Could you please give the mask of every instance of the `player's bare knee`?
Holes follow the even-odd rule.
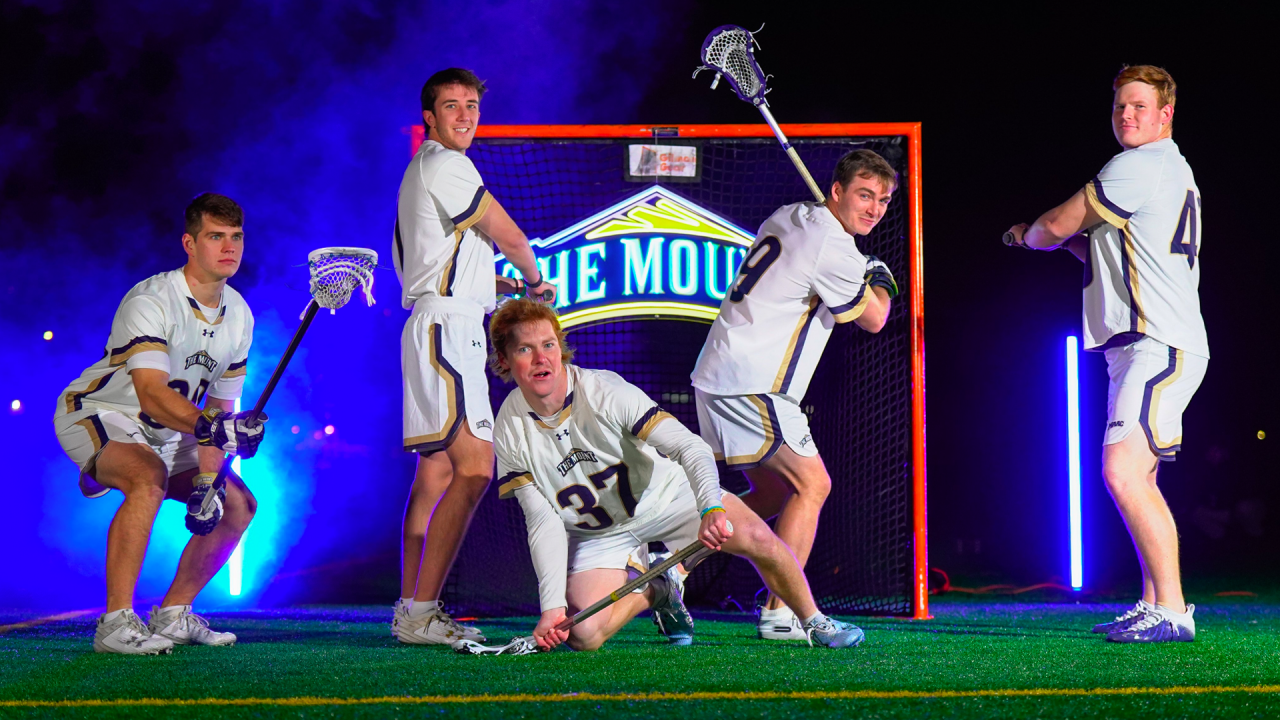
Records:
[[[575,651],[592,651],[596,650],[603,645],[604,639],[598,628],[591,626],[576,626],[570,630],[569,637],[566,644]]]
[[[797,483],[796,490],[799,495],[808,501],[820,504],[825,502],[831,491],[831,478],[825,473],[806,476]]]

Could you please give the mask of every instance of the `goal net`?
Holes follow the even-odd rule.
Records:
[[[812,197],[766,125],[733,126],[481,126],[468,153],[489,189],[530,237],[545,276],[559,285],[558,307],[580,366],[617,371],[696,433],[698,424],[689,377],[715,312],[759,225],[778,207]],[[868,148],[885,157],[899,172],[900,184],[884,218],[869,237],[858,239],[862,252],[879,256],[894,272],[902,291],[882,332],[873,335],[844,324],[832,336],[802,406],[833,482],[806,570],[817,602],[828,612],[927,617],[925,519],[923,332],[918,124],[782,126],[815,178],[824,189],[839,158],[851,149]],[[483,499],[445,589],[444,601],[459,613],[487,616],[537,613],[537,592],[519,503],[498,500],[496,483]],[[686,600],[691,607],[750,610],[762,583],[747,561],[720,554],[703,563],[687,581]],[[724,472],[722,486],[739,494],[748,487],[741,472]],[[513,387],[491,378],[491,400],[496,410]],[[500,259],[496,272],[513,273]],[[423,136],[415,127],[414,149]]]

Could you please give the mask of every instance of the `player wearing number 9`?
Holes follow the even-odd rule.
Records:
[[[722,492],[711,448],[638,389],[613,372],[590,370],[566,363],[573,358],[554,311],[547,305],[519,299],[503,306],[490,318],[491,366],[502,379],[517,383],[497,415],[494,433],[501,498],[517,498],[524,513],[543,613],[533,634],[542,649],[565,643],[578,650],[595,650],[643,609],[652,608],[663,633],[674,641],[691,641],[693,625],[681,603],[682,575],[675,567],[641,593],[629,595],[567,631],[556,628],[566,617],[600,600],[627,582],[628,559],[637,549],[659,540],[674,550],[699,540],[705,545],[748,558],[767,584],[810,622],[812,640],[833,647],[850,647],[862,641],[862,630],[827,618],[818,611],[799,563],[785,544],[736,496]]]
[[[827,342],[837,324],[851,324],[876,334],[885,324],[897,286],[886,264],[860,251],[856,237],[870,234],[885,215],[898,181],[893,167],[870,149],[847,153],[836,165],[826,203],[804,202],[780,207],[763,224],[709,332],[692,376],[701,434],[727,469],[745,471],[752,489],[741,499],[763,518],[778,516],[779,535],[805,564],[813,545],[820,513],[832,483],[800,406]],[[776,597],[769,597],[757,628],[761,639],[790,640],[804,637],[801,618]],[[865,368],[845,367],[844,372],[863,373]]]
[[[234,644],[235,635],[215,632],[190,612],[193,599],[224,563],[254,515],[257,500],[237,476],[228,477],[221,521],[211,535],[191,538],[164,601],[151,614],[149,628],[132,611],[134,589],[156,514],[164,498],[186,503],[201,473],[217,473],[225,451],[251,456],[265,427],[247,428],[234,408],[245,378],[254,320],[246,302],[227,282],[239,269],[244,247],[243,210],[228,197],[205,192],[187,207],[182,245],[189,258],[184,267],[143,280],[126,295],[115,314],[104,354],[60,395],[54,422],[60,444],[80,469],[79,486],[87,497],[100,497],[115,488],[125,495],[107,535],[106,612],[99,621],[94,644],[96,651],[147,654],[168,653],[174,644]]]
[[[1106,352],[1110,379],[1103,461],[1104,479],[1134,539],[1143,572],[1142,598],[1131,611],[1094,629],[1117,642],[1156,642],[1194,639],[1193,606],[1184,605],[1178,563],[1178,538],[1174,521],[1156,483],[1157,460],[1173,460],[1182,440],[1181,415],[1204,376],[1210,354],[1198,300],[1201,199],[1193,174],[1172,138],[1176,85],[1166,70],[1152,66],[1125,67],[1113,83],[1112,128],[1122,148],[1080,191],[1030,225],[1014,225],[1006,235],[1011,244],[1045,250],[1065,247],[1086,263],[1084,295],[1084,349]]]

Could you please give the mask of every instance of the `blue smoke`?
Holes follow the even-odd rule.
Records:
[[[181,265],[181,211],[192,196],[209,189],[234,197],[246,210],[246,261],[232,284],[245,295],[258,320],[244,404],[253,403],[294,330],[307,297],[306,252],[319,246],[354,245],[389,250],[395,196],[408,155],[407,127],[421,122],[417,94],[429,73],[452,65],[470,67],[489,82],[482,121],[501,124],[630,122],[656,81],[650,57],[682,32],[674,3],[621,18],[612,8],[586,2],[431,4],[409,3],[137,3],[48,2],[0,8],[0,62],[21,69],[0,88],[0,224],[7,271],[0,285],[1,434],[16,460],[0,512],[0,534],[8,548],[0,605],[47,608],[91,607],[102,602],[106,530],[121,496],[86,501],[76,489],[76,470],[59,449],[50,420],[59,392],[101,354],[114,310],[127,289],[146,277]],[[244,463],[244,477],[259,499],[259,514],[245,538],[244,594],[231,598],[224,569],[200,598],[203,605],[285,601],[307,592],[308,567],[373,556],[393,565],[401,510],[414,461],[400,450],[399,331],[404,319],[393,272],[378,273],[374,309],[357,299],[335,316],[319,315],[269,405],[269,436],[258,457]],[[163,595],[187,536],[177,503],[166,503],[155,527],[138,591],[138,606]]]

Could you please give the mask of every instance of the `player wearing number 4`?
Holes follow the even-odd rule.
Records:
[[[820,513],[832,483],[809,431],[807,419],[799,406],[835,324],[852,322],[873,334],[883,328],[897,287],[885,263],[859,252],[854,236],[869,234],[885,213],[898,177],[886,160],[866,149],[846,154],[837,164],[826,204],[806,202],[781,207],[764,222],[709,333],[692,376],[701,433],[728,470],[745,470],[752,488],[741,499],[762,518],[777,516],[776,531],[804,566],[812,548]],[[782,640],[803,637],[803,627],[795,612],[771,595],[761,613],[758,631],[760,638]]]
[[[226,283],[239,269],[244,245],[243,210],[228,197],[206,193],[195,198],[185,212],[186,231],[181,240],[189,258],[184,268],[156,275],[134,286],[116,310],[104,356],[71,384],[59,398],[54,424],[61,447],[80,468],[79,487],[85,496],[96,499],[117,488],[125,496],[108,531],[106,564],[107,610],[98,620],[93,648],[99,652],[134,654],[169,653],[175,644],[231,645],[236,639],[233,634],[213,631],[190,608],[195,597],[225,562],[256,512],[256,499],[238,476],[229,476],[220,508],[222,519],[210,534],[193,536],[182,553],[175,578],[160,606],[153,608],[147,625],[132,610],[134,590],[156,515],[164,499],[200,501],[209,488],[226,452],[251,458],[263,436],[264,425],[248,426],[245,413],[232,412],[243,385],[254,322],[247,303]]]
[[[495,293],[522,292],[526,284],[494,275],[494,243],[529,282],[528,291],[554,301],[555,286],[541,279],[525,235],[485,187],[473,163],[466,156],[479,121],[479,104],[486,87],[471,71],[454,68],[432,74],[421,91],[421,108],[429,135],[407,167],[400,187],[393,245],[395,267],[403,288],[402,306],[413,311],[402,332],[402,369],[404,381],[403,449],[420,454],[404,517],[401,598],[394,605],[392,632],[401,642],[413,644],[449,644],[460,638],[484,640],[477,629],[456,624],[440,607],[439,596],[476,507],[493,476],[492,411],[488,401],[484,315],[494,309]]]
[[[517,384],[501,407],[494,432],[501,498],[517,498],[524,513],[543,613],[533,634],[540,647],[548,649],[564,642],[579,650],[595,650],[644,609],[652,608],[663,633],[679,645],[691,641],[692,623],[682,605],[676,567],[652,583],[644,593],[629,595],[567,631],[556,628],[568,613],[584,609],[626,583],[629,558],[649,542],[662,541],[670,548],[683,548],[699,539],[708,547],[747,557],[755,566],[768,586],[782,596],[804,617],[805,638],[830,647],[855,647],[864,637],[860,628],[828,618],[817,610],[799,562],[765,523],[733,494],[722,494],[711,449],[640,390],[612,372],[590,370],[566,364],[573,358],[552,308],[524,299],[505,304],[490,320],[490,337],[494,351],[491,366],[500,377]]]
[[[1043,251],[1065,247],[1086,263],[1084,298],[1084,348],[1105,353],[1110,377],[1107,424],[1104,437],[1103,472],[1106,484],[1132,535],[1141,562],[1143,589],[1141,601],[1114,621],[1093,628],[1111,641],[1137,643],[1194,640],[1194,606],[1184,604],[1180,580],[1177,533],[1174,520],[1157,484],[1158,461],[1173,461],[1182,441],[1181,416],[1206,373],[1209,351],[1199,303],[1200,196],[1191,170],[1171,137],[1177,86],[1167,72],[1156,66],[1125,67],[1113,83],[1112,127],[1123,151],[1112,158],[1095,178],[1063,204],[1040,217],[1033,225],[1015,225],[1006,236],[1007,243]]]

